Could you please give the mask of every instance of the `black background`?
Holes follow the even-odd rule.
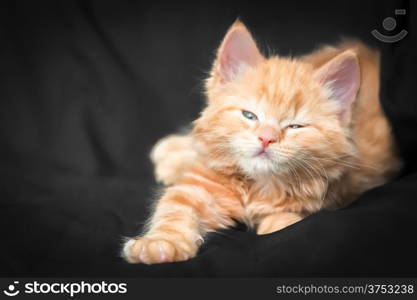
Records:
[[[0,276],[229,276],[240,277],[263,276],[416,276],[417,177],[415,173],[417,144],[416,41],[416,8],[408,1],[291,1],[160,2],[120,1],[1,1],[0,13]],[[350,207],[336,212],[322,212],[284,230],[264,236],[258,236],[242,227],[210,235],[199,256],[187,262],[150,266],[125,264],[119,256],[123,236],[132,236],[138,232],[149,211],[149,206],[157,191],[148,154],[153,144],[160,138],[181,128],[197,117],[204,104],[202,82],[210,68],[214,53],[228,27],[239,16],[251,30],[264,54],[297,55],[306,53],[325,43],[334,43],[342,37],[357,37],[382,51],[381,100],[394,129],[406,166],[404,174],[395,182],[368,192]],[[385,44],[374,39],[370,33],[373,28],[390,35],[381,26],[383,18],[396,17],[398,31],[404,27],[410,32],[405,39],[395,44]],[[407,16],[394,16],[394,8],[407,8]]]

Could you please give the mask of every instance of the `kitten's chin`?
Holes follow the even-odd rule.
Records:
[[[266,156],[260,155],[255,157],[249,158],[239,158],[239,164],[240,168],[247,176],[255,178],[262,176],[275,174],[276,175],[282,174],[286,172],[286,170],[271,159]]]

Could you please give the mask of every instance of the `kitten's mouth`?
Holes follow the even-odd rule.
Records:
[[[257,152],[255,156],[257,157],[266,158],[264,159],[269,159],[270,157],[270,156],[266,150],[267,149],[263,148],[261,149]]]

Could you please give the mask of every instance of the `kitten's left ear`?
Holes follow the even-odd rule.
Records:
[[[340,106],[340,112],[342,120],[347,122],[350,120],[351,112],[351,106],[355,99],[360,86],[360,69],[358,59],[356,54],[353,50],[348,50],[335,57],[315,71],[314,76],[318,82],[330,91],[330,98],[338,102]]]

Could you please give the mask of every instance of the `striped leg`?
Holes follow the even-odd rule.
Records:
[[[156,206],[155,211],[149,223],[148,229],[144,235],[130,240],[125,245],[123,254],[127,261],[131,263],[140,263],[151,264],[186,260],[195,256],[206,232],[230,225],[233,222],[221,216],[221,209],[217,208],[213,197],[205,188],[194,185],[188,185],[184,184],[167,188],[165,194],[158,202]]]

